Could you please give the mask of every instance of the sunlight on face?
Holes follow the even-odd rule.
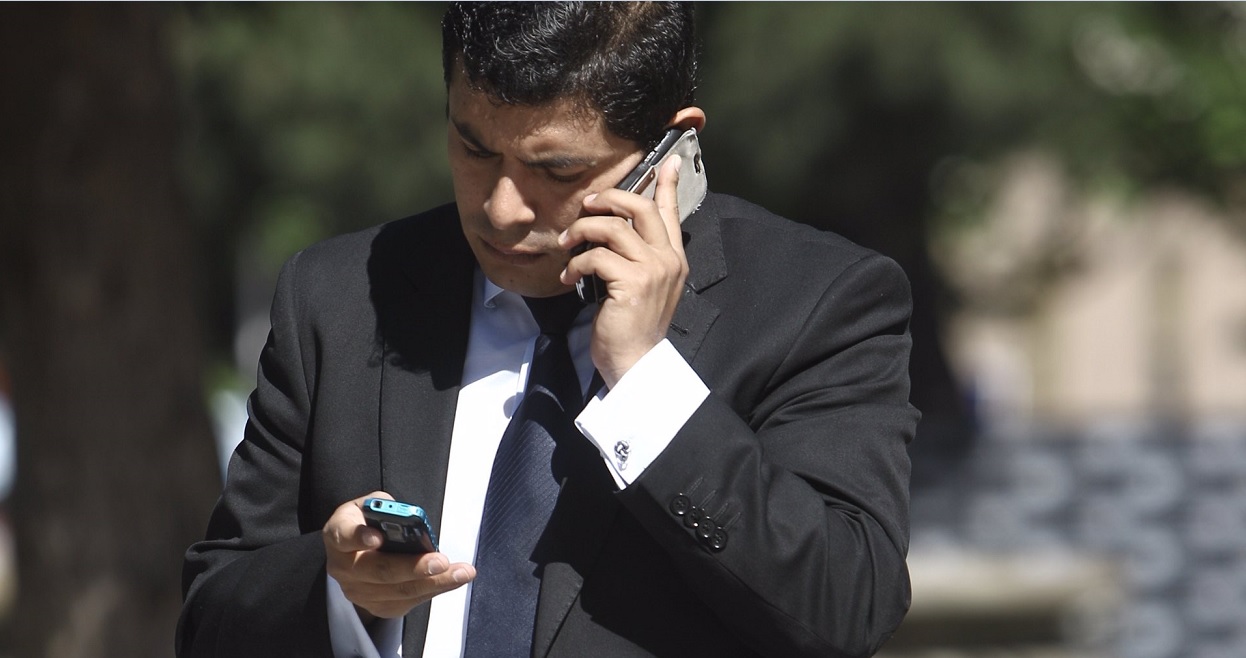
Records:
[[[463,81],[461,73],[454,76],[449,91],[448,154],[462,229],[484,273],[497,285],[526,296],[551,296],[571,289],[557,280],[570,255],[557,244],[557,236],[583,214],[582,198],[616,185],[643,157],[639,144],[610,134],[600,113],[565,99],[541,106],[498,105],[484,93],[471,90]]]

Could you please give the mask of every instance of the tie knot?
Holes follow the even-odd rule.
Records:
[[[538,325],[542,334],[563,335],[567,333],[579,311],[583,308],[583,304],[575,293],[568,293],[554,297],[538,298],[523,297]]]

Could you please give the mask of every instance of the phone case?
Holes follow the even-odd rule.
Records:
[[[619,184],[619,188],[634,192],[650,199],[655,197],[657,172],[672,155],[680,155],[681,161],[677,196],[681,223],[701,205],[707,193],[708,185],[698,137],[695,128],[681,132],[677,129],[671,129],[655,149]]]
[[[658,171],[670,156],[678,154],[681,159],[679,178],[676,192],[681,223],[700,207],[708,191],[708,183],[696,130],[692,128],[682,132],[674,128],[669,130],[661,141],[616,187],[653,199],[656,192],[656,182]],[[576,282],[576,293],[585,304],[602,302],[608,296],[604,282],[598,276],[587,276]],[[594,244],[584,244],[575,253],[599,246]]]
[[[423,509],[417,506],[381,498],[369,498],[364,501],[363,510],[366,524],[381,531],[385,537],[380,550],[385,551],[417,554],[437,551],[437,541]]]

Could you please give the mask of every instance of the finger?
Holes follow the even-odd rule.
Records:
[[[346,578],[341,581],[344,590],[373,592],[392,591],[397,585],[402,590],[420,591],[429,590],[443,591],[470,582],[475,576],[475,567],[466,563],[450,563],[441,554],[436,554],[435,564],[440,565],[432,569],[408,560],[387,561],[383,560],[367,565],[362,565],[346,574]],[[411,557],[380,554],[379,557]],[[393,599],[398,595],[391,594],[388,598]]]
[[[353,581],[338,581],[347,600],[376,617],[395,618],[403,616],[415,607],[424,603],[441,594],[454,590],[474,580],[476,572],[472,565],[465,563],[457,563],[449,566],[447,571],[440,575],[419,577],[413,580],[389,584],[364,583]]]
[[[597,275],[605,281],[616,281],[627,277],[637,263],[626,256],[627,249],[613,245],[603,248],[590,249],[570,259],[566,267],[560,275],[560,280],[565,284],[570,285],[582,277],[592,275]],[[633,240],[639,242],[639,239],[633,236]]]
[[[450,566],[445,572],[434,576],[419,576],[408,580],[392,583],[375,583],[363,581],[353,581],[342,584],[343,592],[354,602],[392,602],[414,600],[426,600],[442,593],[456,589],[474,580],[476,572],[471,564],[459,563]]]
[[[659,171],[655,194],[655,198],[669,244],[682,248],[681,213],[678,204],[678,184],[682,157],[673,154]]]
[[[463,566],[462,562],[452,565],[444,554],[437,552],[418,555],[372,551],[355,553],[349,561],[336,564],[330,568],[346,573],[346,577],[354,581],[381,584],[392,584],[433,577],[439,577]]]
[[[631,220],[629,225],[644,241],[652,246],[659,247],[669,241],[669,233],[665,228],[656,202],[640,195],[610,188],[595,195],[590,195],[584,199],[584,208],[590,215],[613,216]]]
[[[597,246],[604,245],[609,249],[630,258],[638,258],[649,247],[633,228],[631,223],[618,216],[610,215],[595,215],[577,219],[559,236],[560,245],[569,249],[580,243],[590,243]]]
[[[338,579],[344,595],[352,603],[376,617],[393,618],[403,616],[413,608],[424,603],[441,594],[459,588],[475,579],[476,572],[472,565],[464,563],[449,565],[447,570],[439,574],[418,576],[406,581],[394,583],[373,583],[347,579]]]

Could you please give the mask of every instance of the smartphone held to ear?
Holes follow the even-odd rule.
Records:
[[[638,166],[615,187],[652,199],[655,197],[657,177],[661,167],[673,155],[680,155],[681,161],[676,193],[681,223],[697,209],[704,199],[708,189],[706,175],[696,130],[670,128],[657,146],[644,157]],[[583,277],[576,284],[577,295],[585,303],[601,303],[607,296],[605,283],[595,275]],[[600,245],[585,243],[573,252],[578,254]]]
[[[381,531],[385,537],[379,551],[394,552],[416,554],[438,551],[436,537],[432,531],[425,511],[420,507],[397,501],[380,498],[366,498],[363,503],[363,512],[367,525]]]

